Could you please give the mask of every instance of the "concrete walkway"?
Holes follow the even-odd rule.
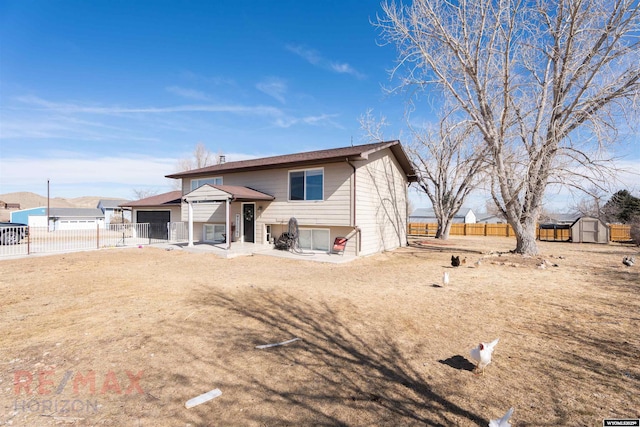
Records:
[[[353,261],[356,257],[348,255],[339,255],[320,252],[303,251],[299,252],[278,250],[274,249],[272,245],[263,245],[251,243],[234,242],[228,250],[221,244],[216,244],[196,243],[192,246],[188,246],[184,243],[173,244],[169,243],[153,244],[153,247],[165,248],[167,250],[182,250],[192,253],[209,253],[224,258],[233,258],[241,256],[250,256],[257,255],[300,260],[330,263],[338,264]]]

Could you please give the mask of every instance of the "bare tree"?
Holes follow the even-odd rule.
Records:
[[[516,232],[516,253],[538,254],[535,230],[547,186],[553,182],[567,183],[567,177],[574,173],[586,177],[591,185],[608,174],[602,148],[616,137],[629,113],[636,114],[640,88],[639,25],[639,4],[637,0],[462,0],[454,2],[446,0],[414,0],[410,6],[383,4],[384,16],[377,21],[384,42],[395,45],[399,51],[398,65],[391,73],[400,80],[399,88],[434,88],[455,102],[482,135],[492,163],[491,188],[493,200]],[[568,185],[580,185],[577,179]]]
[[[592,187],[585,196],[575,202],[571,210],[576,214],[582,216],[588,216],[598,218],[607,223],[603,209],[603,201],[606,197],[606,196],[599,187]]]
[[[412,128],[411,133],[414,139],[409,146],[408,151],[419,177],[418,184],[431,201],[438,225],[435,238],[448,239],[453,218],[458,212],[471,192],[476,189],[484,171],[487,167],[486,158],[483,152],[482,139],[468,122],[457,122],[449,116],[443,118],[436,129],[427,129],[422,131]]]
[[[132,192],[134,196],[135,199],[138,200],[150,197],[158,194],[158,190],[154,188],[148,188],[144,189],[133,189]]]
[[[191,157],[178,160],[178,171],[185,171],[202,168],[217,163],[219,156],[214,155],[204,144],[200,142],[196,145]]]
[[[426,193],[432,204],[438,225],[435,238],[448,239],[453,219],[462,206],[467,197],[477,186],[483,171],[487,168],[479,135],[474,135],[475,129],[466,122],[461,122],[454,119],[452,114],[441,119],[436,129],[432,127],[419,129],[411,125],[411,120],[407,117],[407,123],[412,139],[407,146],[408,154],[418,175],[418,185]],[[378,119],[374,118],[370,109],[360,119],[360,125],[367,135],[367,139],[375,141],[384,141],[383,130],[388,124],[385,117]]]
[[[204,144],[200,142],[195,147],[191,157],[180,159],[177,163],[176,170],[179,172],[197,169],[219,163],[224,157],[220,151],[217,155],[211,152]],[[176,189],[181,189],[181,180],[172,180],[173,187]]]

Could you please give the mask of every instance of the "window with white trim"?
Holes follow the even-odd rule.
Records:
[[[203,229],[203,241],[208,242],[226,242],[225,235],[225,228],[226,228],[224,224],[204,224]]]
[[[324,174],[324,170],[320,168],[318,169],[313,169],[294,171],[289,171],[289,200],[292,201],[306,200],[310,201],[323,200]]]
[[[223,183],[223,178],[221,177],[214,177],[214,178],[192,179],[191,182],[191,191],[192,191],[206,184],[217,185],[222,185]]]
[[[330,247],[330,233],[328,229],[321,229],[299,228],[299,243],[301,249],[328,252]]]

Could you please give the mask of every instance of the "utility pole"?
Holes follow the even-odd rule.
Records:
[[[47,230],[49,233],[50,229],[50,181],[48,178],[47,183],[47,218],[46,222],[47,226]]]

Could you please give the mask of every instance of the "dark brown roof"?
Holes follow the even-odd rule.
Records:
[[[372,153],[386,148],[390,148],[410,181],[415,181],[416,175],[411,163],[398,140],[361,145],[284,155],[225,163],[187,171],[166,175],[167,178],[181,178],[202,176],[231,171],[235,172],[268,169],[293,166],[308,165],[349,160],[364,160]]]
[[[183,191],[177,190],[145,198],[139,200],[121,204],[120,207],[144,207],[153,206],[181,204],[182,192]]]

